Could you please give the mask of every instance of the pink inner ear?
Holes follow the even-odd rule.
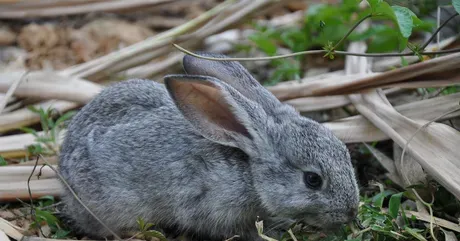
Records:
[[[202,82],[198,83],[189,81],[185,82],[177,81],[175,83],[177,92],[176,93],[176,98],[181,99],[184,105],[188,105],[198,112],[200,117],[204,118],[222,128],[228,131],[236,132],[249,137],[249,134],[247,130],[235,116],[231,109],[232,107],[227,102],[219,89],[211,84],[206,82]]]

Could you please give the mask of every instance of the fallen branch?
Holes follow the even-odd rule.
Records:
[[[101,91],[102,86],[79,78],[63,76],[53,72],[38,71],[34,72],[29,72],[22,71],[18,72],[10,72],[0,73],[0,92],[5,92],[17,83],[14,95],[20,97],[32,97],[42,99],[54,99],[78,102],[81,104],[85,104],[90,101],[93,97]],[[16,80],[26,79],[19,84]]]
[[[397,86],[405,83],[407,88],[407,83],[418,80],[422,76],[426,75],[426,82],[442,82],[441,85],[445,85],[445,78],[447,77],[450,84],[460,83],[460,76],[456,70],[460,64],[460,53],[456,53],[404,67],[378,74],[369,74],[365,73],[357,74],[344,75],[341,80],[336,78],[332,79],[314,81],[293,85],[284,85],[269,87],[268,89],[281,100],[285,100],[290,99],[309,96],[315,96],[334,95],[354,93],[374,88],[393,86]],[[409,86],[415,87],[413,84]],[[432,86],[434,83],[430,83]]]
[[[314,111],[331,109],[340,107],[345,106],[351,103],[349,99],[346,95],[338,95],[334,96],[330,96],[308,97],[300,98],[284,101],[284,103],[288,104],[294,107],[297,111],[304,112],[309,112]],[[403,90],[399,88],[391,88],[384,91],[385,94],[395,94]]]
[[[128,1],[122,0],[114,0],[110,1],[104,0],[106,1],[74,1],[63,6],[57,5],[45,4],[37,5],[38,4],[28,6],[25,4],[18,5],[13,4],[0,7],[0,19],[12,19],[35,18],[53,17],[62,16],[67,16],[95,12],[113,12],[117,11],[143,8],[172,2],[175,0],[132,0]]]
[[[13,224],[2,218],[0,218],[0,231],[2,231],[7,235],[12,238],[16,240],[20,240],[25,236],[15,228]]]
[[[377,92],[377,90],[372,90],[361,94],[350,95],[349,98],[357,110],[371,122],[400,146],[403,147],[416,131],[420,130],[419,134],[413,138],[411,143],[407,146],[407,150],[418,162],[426,172],[453,194],[456,198],[460,199],[460,179],[458,179],[458,173],[460,173],[460,162],[457,157],[460,156],[460,150],[455,143],[460,143],[460,136],[456,130],[446,125],[438,123],[432,123],[424,129],[421,128],[427,121],[413,120],[402,115],[394,108],[391,105],[384,95]],[[425,71],[420,69],[420,65],[430,69],[434,69],[438,70],[443,69],[447,66],[453,67],[452,63],[460,62],[460,54],[453,54],[453,55],[431,60],[432,66],[422,65],[428,61],[420,63],[416,68],[409,68],[413,70]],[[367,72],[367,63],[365,58],[360,58],[347,56],[346,72],[352,74]],[[365,45],[361,43],[352,43],[348,48],[360,51],[365,51]],[[411,76],[411,73],[404,71],[396,71],[402,75]],[[396,77],[393,71],[390,71],[388,76]],[[452,62],[446,63],[447,59]],[[458,105],[454,108],[458,109]]]
[[[63,189],[58,179],[53,178],[51,179],[47,179],[33,180],[30,182],[30,186],[33,200],[47,195],[52,196],[58,197],[63,193]],[[16,201],[17,199],[28,200],[30,199],[27,184],[27,180],[23,181],[9,182],[4,182],[0,183],[0,200],[5,201]]]
[[[0,167],[0,182],[3,183],[22,181],[27,181],[27,180],[33,169],[33,166],[2,166],[4,167]],[[54,178],[56,175],[52,169],[46,166],[42,168],[38,168],[32,173],[33,179],[31,180],[38,180]],[[41,175],[38,177],[39,173]]]

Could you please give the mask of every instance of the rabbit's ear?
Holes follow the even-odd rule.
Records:
[[[255,133],[253,128],[255,116],[263,114],[263,110],[259,108],[252,102],[240,94],[236,90],[215,78],[207,76],[181,75],[169,75],[164,78],[166,86],[172,98],[180,111],[201,134],[206,138],[221,144],[241,148],[247,150],[252,143],[252,138]],[[251,117],[247,114],[251,112]]]
[[[183,62],[184,69],[188,74],[195,75],[213,76],[231,86],[247,98],[252,100],[262,106],[267,113],[270,113],[276,106],[280,104],[279,100],[257,81],[239,62],[233,61],[215,61],[203,59],[188,55],[184,55]],[[224,55],[204,53],[200,52],[199,55],[211,57],[222,58],[228,57]]]

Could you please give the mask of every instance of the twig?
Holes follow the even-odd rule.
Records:
[[[91,12],[102,12],[119,11],[123,10],[143,8],[167,3],[174,0],[132,0],[128,1],[122,0],[117,1],[111,1],[81,3],[77,3],[70,6],[49,6],[45,8],[41,6],[33,8],[27,8],[27,6],[18,9],[16,8],[4,8],[0,15],[0,19],[17,19],[35,17],[53,17],[65,15],[73,15],[86,13]]]
[[[407,148],[410,142],[411,142],[418,132],[425,128],[432,123],[448,115],[460,110],[460,107],[457,108],[441,115],[426,123],[416,130],[412,136],[406,142],[402,151],[400,161],[401,159],[401,167],[404,160],[404,156]],[[430,217],[430,232],[434,240],[437,241],[437,239],[434,233],[433,222],[434,224],[434,219],[432,205],[434,198],[433,199],[432,203],[428,203],[423,200],[416,190],[412,188],[411,190],[412,190],[421,203],[422,203],[429,209]],[[402,174],[403,178],[407,180],[406,181],[410,186],[410,182],[409,180],[405,174]]]
[[[230,238],[225,240],[226,241],[231,241],[235,239],[235,238],[239,238],[241,236],[237,235],[235,235],[231,237]]]
[[[27,182],[27,187],[29,195],[30,203],[30,212],[31,218],[35,221],[42,236],[46,237],[46,235],[44,235],[43,231],[42,231],[40,222],[38,221],[36,216],[35,213],[34,207],[32,194],[30,186],[30,182],[33,175],[35,171],[38,164],[39,158],[38,156],[37,156],[35,164],[33,167],[32,171],[29,176]]]
[[[432,123],[444,117],[460,110],[460,107],[445,113],[437,117],[426,123],[416,130],[412,136],[408,139],[403,148],[401,155],[401,163],[403,162],[405,153],[407,148],[409,144],[418,133]]]
[[[303,55],[325,53],[325,56],[332,53],[342,55],[354,56],[367,57],[397,57],[406,56],[429,55],[435,55],[440,54],[460,52],[460,48],[453,49],[449,50],[435,51],[423,51],[426,47],[441,29],[453,18],[459,14],[456,13],[443,23],[423,46],[420,53],[414,52],[414,51],[402,53],[357,53],[342,51],[337,51],[335,50],[342,42],[346,40],[349,35],[363,22],[367,19],[372,17],[372,14],[367,15],[358,21],[346,34],[343,38],[330,49],[318,50],[312,50],[302,51],[290,54],[273,56],[252,58],[223,58],[207,57],[196,54],[190,51],[185,49],[174,43],[173,44],[174,47],[185,53],[193,56],[199,58],[216,61],[252,61],[271,60],[280,59],[298,56]]]
[[[431,94],[429,93],[427,93],[427,96],[422,99],[427,99],[436,97],[440,94],[449,87],[443,87],[441,88],[440,88]]]
[[[298,241],[291,228],[290,230],[289,228],[288,232],[293,241]]]
[[[0,217],[0,231],[2,231],[8,235],[9,236],[17,240],[23,240],[21,239],[25,236],[20,232],[17,230],[19,229],[20,231],[20,228],[16,226],[4,219]]]
[[[44,157],[43,155],[39,154],[39,158],[40,157],[44,160],[45,164],[43,165],[46,165],[50,167],[57,175],[59,178],[64,184],[68,189],[74,197],[86,210],[89,213],[108,231],[113,235],[115,239],[121,241],[122,239],[113,231],[98,217],[90,210],[88,206],[86,206],[83,202],[78,196],[75,192],[70,186],[67,182],[57,170],[51,165],[48,162]]]
[[[443,27],[450,21],[454,18],[460,14],[458,13],[456,13],[454,14],[446,20],[443,24],[439,26],[436,30],[431,36],[421,47],[422,50],[426,48],[428,45],[434,38]]]
[[[178,45],[173,43],[173,46],[180,51],[192,56],[203,59],[207,60],[218,61],[262,61],[280,59],[298,56],[302,55],[317,54],[322,54],[330,52],[325,50],[310,50],[293,53],[289,54],[273,56],[264,57],[244,58],[221,58],[211,57],[199,55],[188,50]],[[416,54],[412,52],[400,53],[361,53],[341,51],[333,51],[333,53],[340,55],[356,56],[365,57],[389,57],[412,56],[416,56]],[[456,48],[454,49],[445,50],[437,51],[429,51],[419,53],[422,55],[433,55],[460,52],[460,48]]]
[[[24,78],[28,73],[28,71],[21,76],[21,78],[16,79],[12,84],[3,98],[3,99],[0,103],[0,115],[6,106],[8,102],[8,99],[12,96],[16,89],[17,88]]]

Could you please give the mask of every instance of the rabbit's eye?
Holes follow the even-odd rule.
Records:
[[[320,189],[322,185],[322,180],[321,176],[313,172],[305,172],[304,175],[304,181],[306,185],[310,188],[315,189]]]

